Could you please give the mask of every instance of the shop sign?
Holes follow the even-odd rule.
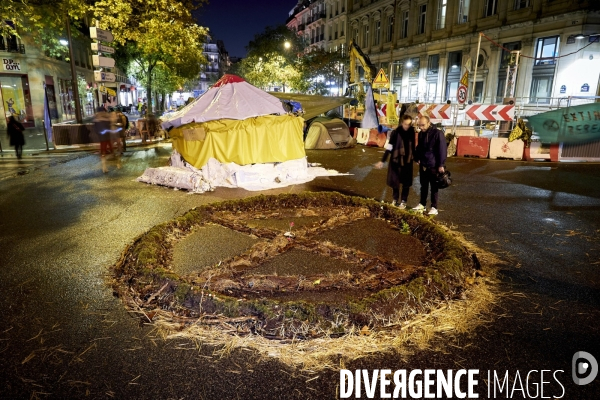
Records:
[[[4,71],[6,71],[17,72],[22,71],[21,66],[21,62],[19,61],[13,60],[15,59],[2,58],[2,66]]]

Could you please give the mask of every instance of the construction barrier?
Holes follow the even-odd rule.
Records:
[[[369,140],[370,133],[370,129],[359,128],[355,128],[357,129],[356,139],[358,144],[361,144],[366,145]]]
[[[544,145],[540,142],[532,142],[529,147],[524,148],[524,159],[528,161],[538,159],[550,160],[550,145]]]
[[[515,109],[514,105],[470,105],[465,108],[465,113],[466,119],[472,120],[489,121],[513,121],[515,116]]]
[[[457,156],[464,157],[471,157],[488,158],[489,150],[489,146],[490,140],[487,138],[463,136],[458,138],[457,143]]]
[[[424,115],[429,116],[430,119],[452,119],[452,106],[449,104],[419,104],[417,107],[419,113],[419,117]]]
[[[381,133],[376,129],[371,129],[369,133],[369,138],[366,144],[367,146],[378,147],[382,148],[385,144],[387,139],[387,134],[383,133]]]
[[[490,139],[489,158],[492,159],[496,159],[501,158],[505,159],[522,160],[524,152],[524,142],[521,140],[516,140],[512,142],[508,142],[508,138],[501,138],[495,137]]]

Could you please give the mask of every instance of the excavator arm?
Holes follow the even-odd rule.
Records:
[[[377,70],[371,62],[369,58],[353,40],[351,40],[349,47],[350,64],[349,75],[349,84],[357,83],[356,70],[356,61],[358,60],[362,66],[365,72],[365,79],[370,85],[377,74]]]

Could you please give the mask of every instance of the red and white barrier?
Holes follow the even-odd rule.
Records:
[[[483,158],[487,158],[489,153],[489,145],[490,141],[488,138],[476,137],[465,136],[457,137],[457,156],[465,157],[466,156]]]
[[[368,146],[374,147],[378,147],[382,148],[385,144],[387,139],[387,134],[378,132],[378,130],[376,129],[371,129],[369,133],[369,138],[366,144]]]
[[[494,121],[510,121],[514,120],[514,115],[515,109],[514,105],[470,105],[465,108],[465,114],[467,119],[471,120]]]
[[[419,117],[424,115],[429,116],[430,119],[451,119],[451,113],[452,109],[450,104],[429,104],[431,105],[423,104],[419,104],[417,107],[419,113]]]
[[[550,150],[550,146],[545,146],[543,147],[541,142],[532,142],[529,147],[525,148],[524,153],[524,158],[529,161],[529,160],[538,159],[550,160],[551,158]]]
[[[524,142],[521,140],[516,140],[509,143],[508,138],[501,138],[495,137],[491,138],[489,152],[489,158],[492,159],[502,158],[518,160],[522,160],[523,156],[524,148]]]

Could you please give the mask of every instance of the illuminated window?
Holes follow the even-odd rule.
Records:
[[[459,0],[458,15],[458,24],[462,24],[468,22],[468,18],[469,10],[470,0]]]
[[[556,61],[553,57],[558,56],[558,47],[559,39],[558,35],[553,37],[539,38],[537,42],[536,51],[536,56],[535,65],[554,65]]]
[[[429,56],[428,69],[428,75],[433,75],[438,74],[439,68],[439,55],[435,54],[437,55],[431,55]]]
[[[446,14],[447,4],[447,0],[438,0],[438,6],[437,19],[436,28],[439,29],[444,29],[445,27]]]
[[[6,118],[13,116],[26,127],[34,127],[34,121],[28,79],[27,75],[5,74],[0,74],[1,97],[4,114]]]

